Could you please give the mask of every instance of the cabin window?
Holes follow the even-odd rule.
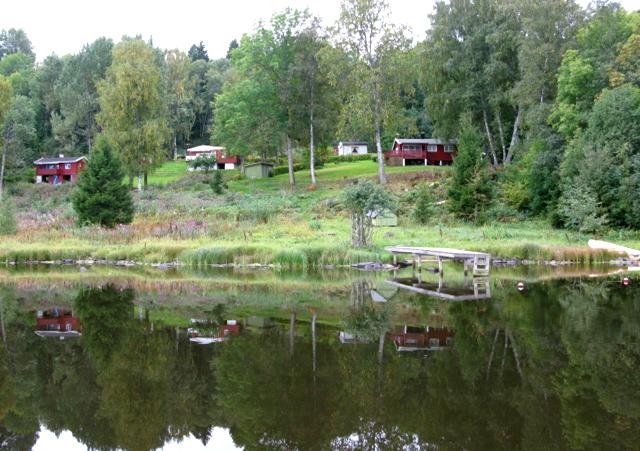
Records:
[[[428,343],[429,345],[429,347],[438,347],[440,344],[440,342],[438,338],[430,338]]]
[[[455,149],[453,144],[446,144],[444,149],[445,151],[446,152],[450,152],[448,153],[454,152]]]
[[[70,163],[65,163],[64,168],[68,170],[72,168],[72,164]]]
[[[427,151],[430,152],[437,152],[437,145],[435,144],[429,144],[427,147]]]
[[[403,146],[403,150],[408,151],[417,151],[421,150],[420,145],[416,144],[406,144]]]
[[[358,148],[357,147],[353,147],[352,149],[352,153],[355,154],[359,153],[358,152]]]

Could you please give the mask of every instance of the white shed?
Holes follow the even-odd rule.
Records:
[[[367,142],[349,141],[339,142],[337,148],[337,153],[339,156],[356,155],[363,155],[368,153],[368,147]]]

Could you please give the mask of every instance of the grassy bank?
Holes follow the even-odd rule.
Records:
[[[418,225],[411,219],[415,191],[426,182],[439,200],[444,197],[448,168],[415,166],[388,168],[390,175],[389,188],[399,197],[399,227],[375,229],[372,247],[365,249],[353,249],[349,246],[350,230],[349,218],[340,203],[340,194],[344,186],[361,177],[375,177],[377,166],[372,160],[351,163],[329,164],[318,172],[319,186],[311,190],[308,170],[296,173],[298,189],[290,191],[286,174],[263,180],[240,180],[236,171],[226,172],[227,192],[219,197],[213,194],[207,184],[210,175],[187,172],[185,162],[169,162],[150,178],[150,190],[135,196],[136,218],[133,224],[109,230],[96,227],[77,228],[69,199],[72,186],[57,187],[26,185],[15,190],[20,228],[18,235],[3,238],[0,242],[0,261],[13,262],[90,259],[127,260],[148,263],[175,262],[197,266],[212,264],[266,264],[286,268],[310,268],[325,265],[345,265],[365,261],[389,261],[390,257],[384,250],[385,245],[406,245],[451,247],[488,252],[499,257],[535,260],[567,260],[579,262],[605,261],[613,256],[589,250],[585,245],[590,236],[554,229],[544,222],[523,221],[478,226],[454,220],[443,207],[437,207],[431,224]],[[640,235],[630,232],[612,232],[602,238],[632,247],[640,247]]]

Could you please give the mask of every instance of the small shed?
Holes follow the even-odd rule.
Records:
[[[249,164],[245,166],[245,176],[250,179],[264,178],[273,177],[274,167],[273,163],[263,162],[259,162],[257,163]]]
[[[391,210],[381,210],[371,211],[366,215],[372,219],[372,225],[375,227],[394,227],[398,225],[397,215],[390,211]]]

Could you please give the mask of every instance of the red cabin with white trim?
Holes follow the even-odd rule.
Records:
[[[387,164],[394,166],[423,165],[451,165],[455,156],[457,151],[455,141],[444,141],[437,139],[430,138],[426,139],[413,139],[395,138],[392,149],[384,154]]]
[[[47,183],[55,185],[76,181],[79,174],[86,167],[86,157],[82,156],[76,157],[67,157],[61,155],[58,157],[44,157],[34,161],[36,173],[36,183]]]

